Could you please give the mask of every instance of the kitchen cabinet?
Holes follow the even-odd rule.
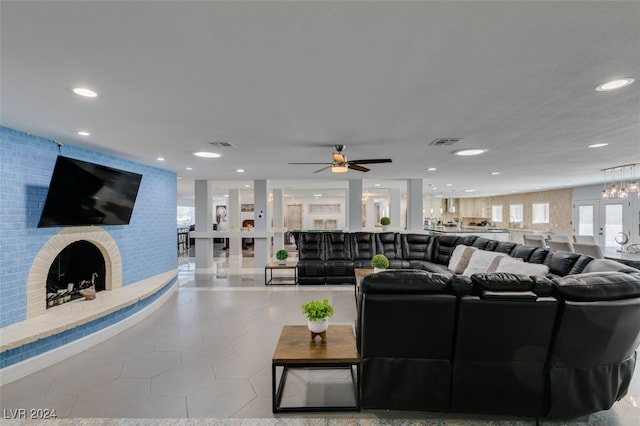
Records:
[[[460,216],[467,218],[482,218],[486,219],[490,218],[490,208],[488,200],[484,198],[463,198],[459,200],[460,210]]]

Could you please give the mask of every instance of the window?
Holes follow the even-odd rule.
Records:
[[[177,206],[177,227],[188,227],[195,223],[195,207],[183,206]]]
[[[523,221],[523,205],[521,204],[511,204],[509,210],[510,208],[510,222],[515,223],[522,223]]]
[[[532,203],[532,223],[535,224],[545,223],[549,223],[549,203]]]
[[[494,222],[502,222],[502,205],[492,205],[491,221]]]

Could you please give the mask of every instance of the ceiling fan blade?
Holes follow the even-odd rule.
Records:
[[[313,172],[314,173],[318,173],[328,169],[334,166],[333,165],[332,163],[331,165],[324,167]]]
[[[316,165],[320,164],[331,165],[334,163],[321,162],[323,163],[311,162],[291,162],[287,164],[294,165]]]
[[[368,172],[370,169],[367,168],[356,164],[351,163],[353,162],[348,162],[350,163],[347,163],[348,168],[354,170],[364,172]]]
[[[390,163],[393,161],[390,159],[363,159],[361,160],[352,160],[348,162],[351,164],[367,164],[386,163]]]

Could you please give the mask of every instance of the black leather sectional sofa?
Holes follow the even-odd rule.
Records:
[[[636,363],[636,350],[640,341],[640,273],[627,268],[626,272],[589,272],[552,279],[502,273],[474,275],[470,277],[452,276],[416,270],[386,271],[364,277],[360,288],[356,326],[358,348],[362,358],[360,386],[362,408],[497,414],[549,418],[573,418],[609,408],[627,393]]]
[[[528,246],[511,242],[501,242],[478,236],[468,236],[464,237],[447,235],[434,236],[423,234],[384,232],[379,233],[363,232],[344,233],[338,232],[314,232],[312,233],[300,233],[298,237],[298,283],[302,285],[307,284],[354,284],[354,268],[370,268],[373,255],[380,253],[388,257],[390,264],[389,269],[417,269],[452,275],[447,267],[455,246],[462,244],[484,250],[503,253],[530,263],[543,264],[549,266],[549,278],[581,273],[594,259],[589,256],[573,253],[552,251],[538,247]]]
[[[442,235],[355,232],[300,234],[298,271],[301,284],[354,283],[353,268],[368,267],[373,254],[382,253],[389,257],[392,269],[364,277],[357,300],[356,337],[361,358],[360,396],[362,408],[479,413],[524,416],[540,418],[573,418],[608,408],[626,394],[635,368],[637,347],[640,343],[640,271],[617,262],[474,236],[463,237]],[[455,248],[461,244],[486,251],[505,253],[524,262],[546,265],[549,272],[541,277],[508,273],[482,273],[469,276],[453,274],[447,267]]]

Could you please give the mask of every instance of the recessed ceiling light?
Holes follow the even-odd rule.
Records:
[[[473,156],[482,154],[488,151],[486,150],[488,149],[478,149],[475,148],[471,149],[467,149],[456,151],[453,152],[454,155],[461,156]]]
[[[434,167],[430,167],[432,168],[428,168],[427,171],[435,171],[438,169]]]
[[[187,167],[184,169],[189,170],[193,170],[193,168],[191,167]]]
[[[464,192],[466,193],[470,193],[475,192],[478,190],[474,189],[465,189]]]
[[[223,196],[228,198],[230,196],[227,194],[223,194],[225,195]]]
[[[502,173],[498,172],[491,172],[491,175],[499,175]]]
[[[588,145],[588,148],[598,148],[606,146],[608,146],[608,143],[595,143],[597,144]]]
[[[249,184],[245,184],[244,187],[246,188],[250,188],[250,185]]]
[[[323,195],[321,194],[317,193],[319,194],[313,194],[314,197],[320,197]]]
[[[157,157],[157,160],[160,161],[165,161],[165,158],[163,157]]]
[[[441,198],[444,196],[442,194],[438,194],[434,196],[437,198]]]
[[[243,173],[246,171],[243,169],[236,169],[236,172],[239,173]]]
[[[378,183],[374,184],[375,187],[379,187],[382,186]]]
[[[94,98],[98,96],[96,92],[87,88],[77,87],[73,89],[74,93],[80,96],[92,98]]]
[[[221,155],[217,153],[204,151],[200,151],[202,152],[194,152],[193,155],[204,158],[219,158]]]
[[[451,183],[447,183],[447,184],[445,185],[449,187],[453,185]]]
[[[86,131],[78,131],[77,134],[83,136],[90,136],[90,133]]]
[[[600,85],[596,87],[595,91],[609,91],[621,88],[627,86],[631,84],[635,81],[633,78],[621,78],[623,79],[618,79],[607,82]]]

